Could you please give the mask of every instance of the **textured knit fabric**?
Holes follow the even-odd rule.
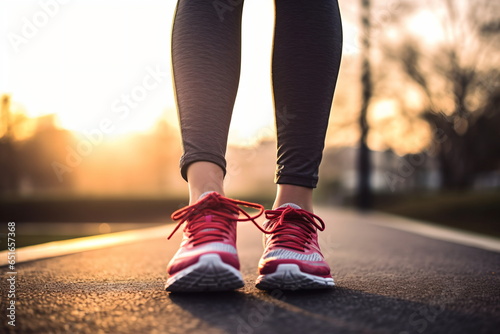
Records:
[[[316,187],[333,96],[340,64],[342,44],[342,31],[340,14],[337,0],[275,0],[276,13],[272,65],[272,75],[276,122],[278,139],[276,176],[275,181],[280,184],[291,184],[312,188]],[[175,16],[172,41],[172,55],[175,89],[184,151],[180,163],[182,176],[187,180],[187,167],[195,161],[208,161],[217,164],[225,171],[226,167],[225,157],[228,132],[239,81],[241,50],[241,25],[243,1],[215,0],[179,0]]]

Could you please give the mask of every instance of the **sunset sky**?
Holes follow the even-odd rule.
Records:
[[[59,126],[75,131],[83,132],[98,128],[105,118],[113,123],[113,131],[107,134],[111,137],[138,131],[149,131],[160,117],[166,117],[171,124],[177,125],[170,66],[170,36],[175,5],[175,0],[109,0],[105,1],[89,0],[35,0],[14,1],[0,0],[1,37],[0,42],[0,93],[11,93],[13,101],[21,105],[30,117],[53,113],[57,115]],[[230,133],[230,142],[238,144],[249,144],[259,137],[272,135],[273,126],[273,111],[270,75],[270,63],[273,21],[273,1],[256,0],[246,2],[244,6],[242,68],[241,80]],[[344,54],[353,54],[357,52],[357,30],[350,7],[340,2],[343,11],[344,41]],[[425,14],[412,23],[417,29],[429,17]]]
[[[0,92],[12,94],[13,99],[24,106],[29,116],[37,116],[49,113],[56,113],[61,126],[73,130],[82,131],[95,128],[103,118],[116,119],[116,128],[110,135],[148,130],[163,113],[173,124],[177,122],[170,71],[170,35],[175,4],[174,0],[149,0],[143,1],[121,0],[93,1],[71,0],[64,4],[54,1],[2,1],[0,5],[3,37],[0,42],[0,59],[1,65]],[[244,143],[259,135],[267,134],[273,123],[273,113],[270,80],[270,61],[274,7],[272,1],[248,1],[244,6],[242,70],[240,86],[232,125],[231,140]],[[126,118],[117,118],[115,111],[122,103],[122,94],[130,95],[137,89],[136,96],[140,96],[142,82],[152,69],[164,73],[155,88],[146,91],[147,95],[132,108]],[[40,3],[52,3],[44,9]]]

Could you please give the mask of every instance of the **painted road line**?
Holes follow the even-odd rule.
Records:
[[[333,209],[324,207],[319,208],[325,216],[336,216],[342,219],[349,219],[405,231],[434,239],[475,247],[492,251],[500,252],[500,239],[467,232],[460,230],[438,226],[433,224],[384,213],[374,213],[364,214],[351,210],[337,208]],[[169,235],[174,227],[173,223],[163,226],[120,232],[53,242],[37,245],[24,247],[16,249],[16,263],[19,263],[91,250],[147,240]],[[8,251],[1,251],[0,256],[0,266],[7,266]]]
[[[392,228],[409,232],[435,239],[456,243],[463,245],[475,247],[497,252],[500,252],[500,239],[493,237],[482,235],[448,227],[439,226],[429,223],[384,213],[380,213],[373,213],[366,217],[369,222],[376,225]]]
[[[120,232],[59,241],[55,241],[42,244],[18,248],[15,252],[16,256],[16,264],[24,262],[65,255],[86,251],[93,250],[152,239],[169,236],[174,227],[173,223],[168,225]],[[8,251],[0,251],[0,266],[4,266],[8,264]]]

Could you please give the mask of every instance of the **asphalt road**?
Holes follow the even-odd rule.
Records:
[[[238,248],[246,285],[236,292],[184,294],[167,293],[163,290],[166,264],[178,247],[180,232],[170,242],[163,236],[146,241],[25,263],[17,264],[16,299],[16,327],[7,325],[6,312],[6,269],[2,267],[2,333],[234,333],[242,334],[269,333],[497,333],[500,326],[500,253],[433,239],[402,231],[366,223],[372,217],[329,209],[317,210],[327,223],[327,230],[320,235],[324,254],[333,269],[336,285],[335,289],[307,292],[261,291],[255,288],[256,266],[262,250],[260,233],[252,224],[242,223],[239,227]]]

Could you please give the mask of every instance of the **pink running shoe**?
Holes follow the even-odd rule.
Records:
[[[334,286],[334,281],[330,273],[330,267],[325,261],[319,247],[317,230],[324,231],[325,223],[316,215],[307,211],[292,203],[288,203],[274,210],[266,210],[265,215],[268,220],[264,224],[265,231],[264,244],[265,248],[264,253],[259,263],[259,275],[256,281],[256,287],[263,290],[279,289],[288,290],[329,288]]]
[[[256,224],[255,219],[264,212],[263,206],[256,204],[227,198],[215,192],[211,192],[201,196],[195,204],[188,206],[174,212],[170,218],[180,221],[168,239],[185,223],[184,233],[180,248],[168,264],[167,270],[169,277],[165,287],[167,291],[181,291],[185,292],[198,291],[213,291],[232,290],[242,287],[244,283],[239,269],[240,265],[236,249],[236,226],[238,221],[252,221]],[[257,215],[251,216],[237,205],[258,209]],[[243,214],[244,218],[239,218],[239,214]]]

